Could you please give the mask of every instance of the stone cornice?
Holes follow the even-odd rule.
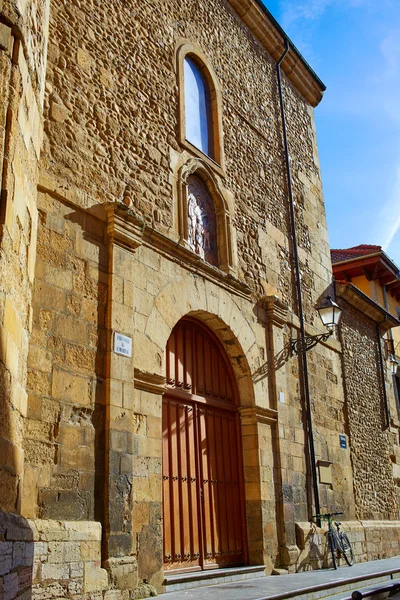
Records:
[[[249,424],[262,423],[269,424],[277,422],[278,418],[278,411],[270,408],[264,408],[256,406],[251,407],[244,407],[239,409],[241,417],[242,424]]]
[[[154,394],[161,395],[166,391],[166,378],[158,374],[146,372],[136,368],[134,370],[134,384],[135,388],[141,390],[149,392]]]
[[[380,326],[383,331],[387,331],[392,328],[400,326],[400,321],[390,314],[381,306],[370,298],[355,286],[350,283],[346,284],[340,283],[336,283],[336,296],[345,300],[351,305],[380,325]]]
[[[286,40],[289,42],[290,50],[282,65],[282,69],[290,81],[313,107],[318,105],[326,88],[293,44],[287,37],[285,33],[266,8],[261,5],[257,0],[227,0],[239,15],[242,20],[276,62],[281,57],[285,49]]]
[[[107,234],[115,243],[133,251],[142,245],[150,248],[178,263],[184,268],[200,275],[204,278],[217,284],[231,292],[248,299],[251,294],[251,290],[247,284],[228,273],[222,271],[206,263],[188,248],[184,246],[181,240],[176,241],[147,225],[144,220],[131,209],[120,203],[111,203],[104,206],[107,214]]]

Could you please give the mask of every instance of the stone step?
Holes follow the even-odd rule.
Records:
[[[326,569],[279,576],[265,576],[263,567],[257,567],[258,573],[257,578],[251,573],[244,574],[253,568],[231,569],[225,569],[221,570],[225,577],[232,577],[233,573],[242,572],[246,578],[229,579],[224,581],[223,577],[215,582],[211,579],[216,572],[206,572],[182,574],[167,577],[172,584],[180,582],[186,587],[172,588],[168,586],[165,588],[166,598],[173,600],[245,600],[314,600],[350,600],[352,592],[388,585],[400,580],[400,557],[365,563],[358,563],[353,567],[341,566],[338,570]],[[400,595],[395,594],[392,600],[400,600]],[[379,597],[371,600],[379,600]]]
[[[382,600],[382,599],[392,595],[400,590],[400,580],[397,578],[385,578],[375,579],[372,585],[365,586],[365,581],[360,586],[360,582],[353,585],[352,588],[344,592],[329,596],[324,598],[324,600],[352,600],[352,594],[356,591],[361,594],[360,599],[367,599],[371,598],[374,600]]]
[[[295,600],[352,600],[352,592],[357,590],[363,592],[371,591],[387,587],[389,585],[398,581],[399,573],[383,573],[353,577],[347,577],[343,581],[328,582],[314,586],[304,586],[296,590],[292,590],[276,594],[267,594],[258,600],[283,600],[295,598]],[[383,597],[386,597],[384,592]]]
[[[375,576],[370,579],[360,581],[359,578],[345,580],[342,583],[336,582],[334,584],[330,583],[314,587],[307,588],[285,594],[281,594],[278,596],[270,596],[275,600],[283,600],[289,598],[294,598],[298,600],[351,600],[352,591],[360,591],[364,589],[375,589],[381,586],[386,586],[392,581],[390,575]]]
[[[265,565],[253,566],[226,568],[167,575],[164,580],[165,592],[171,592],[218,584],[239,582],[244,580],[257,578],[265,576]]]

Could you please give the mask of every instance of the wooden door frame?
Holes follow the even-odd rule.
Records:
[[[238,485],[242,543],[243,547],[243,560],[241,564],[248,565],[248,544],[246,520],[246,508],[243,449],[241,421],[239,409],[239,394],[236,379],[228,356],[223,346],[212,330],[200,320],[190,317],[183,317],[176,325],[183,321],[192,323],[207,334],[217,346],[227,368],[231,382],[234,402],[225,402],[206,395],[202,396],[193,394],[186,390],[176,388],[170,388],[163,394],[163,400],[172,399],[177,402],[188,403],[193,406],[194,414],[195,462],[196,462],[197,482],[196,490],[199,509],[197,517],[198,525],[200,556],[200,565],[188,568],[168,569],[168,573],[187,572],[192,572],[222,568],[236,567],[232,564],[227,567],[216,564],[205,564],[205,531],[204,527],[205,515],[204,502],[201,501],[201,478],[202,468],[200,464],[198,420],[198,411],[200,406],[215,408],[222,412],[235,414],[236,447],[237,457],[239,487]]]

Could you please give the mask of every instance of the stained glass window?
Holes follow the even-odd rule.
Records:
[[[204,260],[209,263],[218,266],[217,232],[215,211],[212,199],[203,181],[197,175],[191,175],[188,180],[187,189],[188,229],[188,241],[190,248]]]
[[[185,105],[186,139],[205,154],[212,157],[212,153],[209,136],[209,103],[206,85],[203,76],[195,62],[187,56],[184,61],[184,81]]]

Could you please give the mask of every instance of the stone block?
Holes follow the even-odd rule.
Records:
[[[126,380],[128,381],[132,379],[133,363],[132,358],[115,354],[117,353],[112,352],[109,358],[111,365],[111,373],[113,378],[124,381]]]
[[[95,372],[96,364],[96,352],[94,349],[76,345],[66,344],[65,351],[65,364],[73,370],[80,372],[86,372],[92,374]]]
[[[64,106],[60,104],[54,103],[56,102],[51,102],[49,115],[51,120],[61,123],[62,123],[68,118],[69,114],[69,113],[68,109]]]
[[[80,546],[79,542],[59,541],[61,542],[48,542],[48,563],[65,563],[76,562],[81,559],[80,550]]]
[[[6,25],[7,24],[1,23],[0,26],[0,49],[4,50],[9,53],[11,46],[11,28]]]
[[[4,326],[13,338],[18,348],[21,346],[22,324],[21,319],[10,297],[6,298],[4,313]]]
[[[35,288],[34,303],[34,307],[39,307],[45,309],[52,309],[60,312],[64,310],[66,297],[65,296],[65,292],[47,284],[41,281],[37,281]]]
[[[132,335],[133,331],[134,324],[133,317],[134,313],[132,307],[117,302],[113,302],[112,310],[111,327],[114,330],[123,333],[127,335]]]
[[[84,574],[84,562],[80,561],[81,562],[74,562],[70,563],[70,577],[73,578],[83,578]],[[82,590],[83,592],[83,586],[82,588],[81,592]]]
[[[127,556],[125,557],[108,559],[107,566],[115,586],[121,590],[134,590],[138,584],[138,565],[135,557]]]
[[[110,416],[110,429],[117,431],[121,431],[132,432],[134,429],[134,416],[132,411],[118,407],[110,406],[109,412]]]
[[[62,315],[56,317],[54,328],[54,334],[68,340],[83,344],[87,344],[88,340],[88,336],[86,324],[85,322],[79,319],[73,317]]]
[[[57,368],[53,367],[52,390],[52,396],[56,399],[83,406],[90,406],[92,402],[92,383],[91,379]]]
[[[4,592],[3,600],[14,600],[17,596],[19,589],[18,573],[11,573],[5,575],[3,579],[3,594]]]
[[[133,435],[127,432],[114,431],[110,431],[110,450],[119,453],[132,454],[133,450]]]
[[[60,461],[61,466],[66,469],[72,469],[88,471],[94,471],[94,448],[90,446],[83,446],[73,447],[62,446],[60,452],[61,456]]]
[[[11,542],[6,542],[0,541],[0,577],[8,573],[12,570],[13,558],[13,550]]]
[[[104,569],[100,568],[100,561],[89,561],[84,564],[84,591],[85,593],[102,591],[108,588],[109,584],[108,579],[108,572]]]
[[[81,560],[86,562],[87,561],[99,561],[101,558],[101,552],[100,543],[97,541],[83,541],[80,545],[80,552]]]
[[[92,57],[91,56],[88,52],[81,48],[77,48],[77,63],[80,67],[86,71],[89,71],[92,65],[93,61]]]
[[[59,564],[47,563],[43,563],[41,569],[41,577],[43,581],[54,580],[52,581],[64,580],[68,580],[70,575],[69,569],[69,565],[63,563]]]

